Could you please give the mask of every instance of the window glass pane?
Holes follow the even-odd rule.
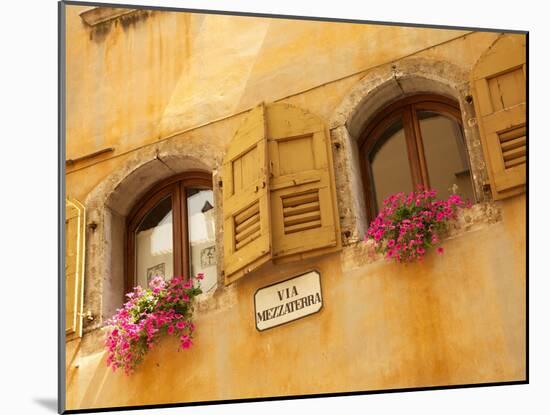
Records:
[[[410,173],[405,134],[403,127],[402,119],[397,119],[382,135],[378,141],[379,145],[371,154],[370,161],[376,200],[376,205],[379,211],[383,204],[383,200],[392,194],[399,192],[409,192],[413,190],[412,180]]]
[[[173,277],[173,231],[172,208],[172,200],[170,195],[162,200],[152,209],[146,214],[136,231],[135,239],[136,249],[136,279],[139,286],[146,287],[151,279],[158,275],[162,276],[167,280]]]
[[[419,121],[425,155],[431,187],[437,190],[438,197],[445,198],[453,193],[453,186],[457,193],[473,202],[474,198],[470,170],[461,127],[456,120],[438,113],[427,111],[419,111],[417,115]]]
[[[217,260],[215,242],[214,211],[213,206],[213,190],[187,189],[188,228],[190,268],[191,275],[196,275],[199,273],[205,273],[201,285],[203,292],[207,292],[215,289],[217,282],[216,264]]]

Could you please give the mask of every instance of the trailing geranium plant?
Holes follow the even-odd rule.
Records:
[[[106,339],[107,359],[107,364],[115,371],[120,368],[129,376],[142,361],[145,355],[158,341],[162,335],[173,335],[179,337],[181,349],[188,349],[192,344],[192,338],[195,327],[192,321],[194,298],[201,293],[200,283],[194,284],[204,276],[200,272],[196,277],[186,280],[182,277],[175,277],[167,281],[158,276],[151,280],[147,289],[137,286],[131,292],[127,294],[128,300],[106,324],[109,328]]]
[[[382,209],[374,220],[370,224],[364,240],[374,239],[377,252],[383,253],[387,259],[392,259],[398,262],[410,262],[422,260],[427,250],[440,243],[442,234],[447,230],[448,223],[457,218],[457,209],[470,206],[458,194],[453,194],[445,200],[436,200],[436,191],[431,189],[411,192],[407,195],[403,193],[398,193],[390,196],[384,200]],[[437,253],[443,253],[443,247],[437,247]]]

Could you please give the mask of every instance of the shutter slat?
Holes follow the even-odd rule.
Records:
[[[288,234],[292,234],[296,232],[309,230],[311,229],[320,228],[321,226],[321,221],[319,220],[314,220],[316,221],[311,221],[304,223],[297,224],[292,226],[285,226],[285,233]]]
[[[527,157],[523,156],[505,162],[505,166],[507,169],[510,168],[521,165],[526,163],[526,158]]]
[[[309,203],[297,204],[283,208],[283,212],[285,217],[296,214],[299,214],[308,212],[317,211],[320,209],[320,205],[318,201],[318,196],[315,201]],[[284,201],[283,204],[284,207]]]
[[[510,140],[517,139],[515,138],[521,137],[525,138],[526,132],[526,127],[527,126],[523,125],[514,129],[507,131],[499,133],[499,137],[501,142],[504,143]]]
[[[239,241],[241,242],[236,243],[236,249],[237,251],[244,247],[250,243],[257,239],[261,236],[261,233],[258,226],[258,229],[252,234],[243,240]]]
[[[309,212],[301,214],[294,215],[288,216],[284,215],[284,219],[285,231],[289,225],[292,225],[319,220],[320,220],[320,211],[316,211],[312,212]]]
[[[527,137],[523,136],[518,138],[507,140],[509,141],[502,142],[502,138],[501,140],[502,144],[501,145],[503,152],[514,149],[520,147],[525,147],[526,143],[526,138]]]
[[[259,232],[260,228],[259,217],[258,220],[256,224],[255,225],[248,228],[241,232],[237,233],[235,238],[236,242],[240,242],[244,239],[248,237],[250,235],[254,233]]]
[[[519,158],[526,155],[526,150],[525,146],[517,148],[516,148],[503,152],[503,157],[505,161],[511,161],[511,160]]]
[[[283,207],[295,207],[314,202],[318,202],[318,195],[314,193],[308,193],[310,194],[305,194],[288,197],[283,199]]]
[[[257,202],[252,205],[234,216],[235,223],[239,225],[244,223],[247,220],[254,216],[259,214],[259,202],[258,204]]]
[[[254,214],[247,219],[243,221],[239,224],[238,220],[236,219],[235,218],[236,228],[236,233],[238,234],[242,232],[251,226],[255,224],[259,223],[260,219],[258,214],[259,210],[257,210]]]

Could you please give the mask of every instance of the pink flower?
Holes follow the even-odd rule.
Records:
[[[180,337],[180,345],[182,349],[188,349],[192,344],[192,342],[189,336],[184,335]]]
[[[204,273],[200,272],[202,273],[198,273],[197,275],[197,279],[199,280],[202,280],[204,277]]]
[[[441,235],[447,227],[447,222],[456,218],[457,209],[468,205],[457,195],[452,195],[444,200],[437,200],[435,189],[425,189],[420,187],[417,191],[406,194],[398,193],[391,195],[384,200],[384,205],[377,216],[370,224],[365,236],[365,240],[370,239],[374,240],[376,249],[390,259],[402,262],[418,261],[422,259],[426,251],[425,247],[438,243]]]
[[[437,253],[439,254],[443,254],[444,251],[443,247],[438,247],[437,249]]]
[[[163,277],[161,276],[156,276],[150,281],[149,286],[153,289],[157,288],[161,289],[165,287],[165,281]]]
[[[189,289],[193,287],[194,278],[187,281],[180,277],[176,277],[167,282],[161,277],[155,277],[146,290],[138,286],[127,296],[128,300],[121,308],[117,309],[115,315],[106,322],[112,329],[105,338],[105,346],[107,353],[106,364],[114,370],[121,369],[128,375],[132,373],[147,351],[153,348],[158,341],[161,334],[165,333],[172,334],[187,328],[187,335],[180,338],[180,347],[187,350],[192,344],[190,335],[194,329],[191,319],[192,315],[192,308],[181,309],[181,301],[191,302],[198,292]]]

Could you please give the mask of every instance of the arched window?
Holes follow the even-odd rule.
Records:
[[[146,287],[152,278],[159,275],[168,280],[174,276],[183,275],[187,277],[201,272],[205,274],[202,284],[203,291],[207,292],[216,287],[217,280],[213,205],[212,178],[210,172],[194,171],[173,177],[154,186],[134,207],[128,217],[127,226],[126,265],[126,293],[135,285]]]
[[[367,127],[361,137],[360,144],[368,219],[373,219],[382,205],[384,199],[390,195],[399,192],[408,192],[416,189],[419,185],[437,190],[439,197],[443,198],[455,191],[465,198],[474,201],[474,195],[467,152],[462,127],[462,122],[458,105],[448,98],[431,95],[416,95],[399,101],[383,109]]]

